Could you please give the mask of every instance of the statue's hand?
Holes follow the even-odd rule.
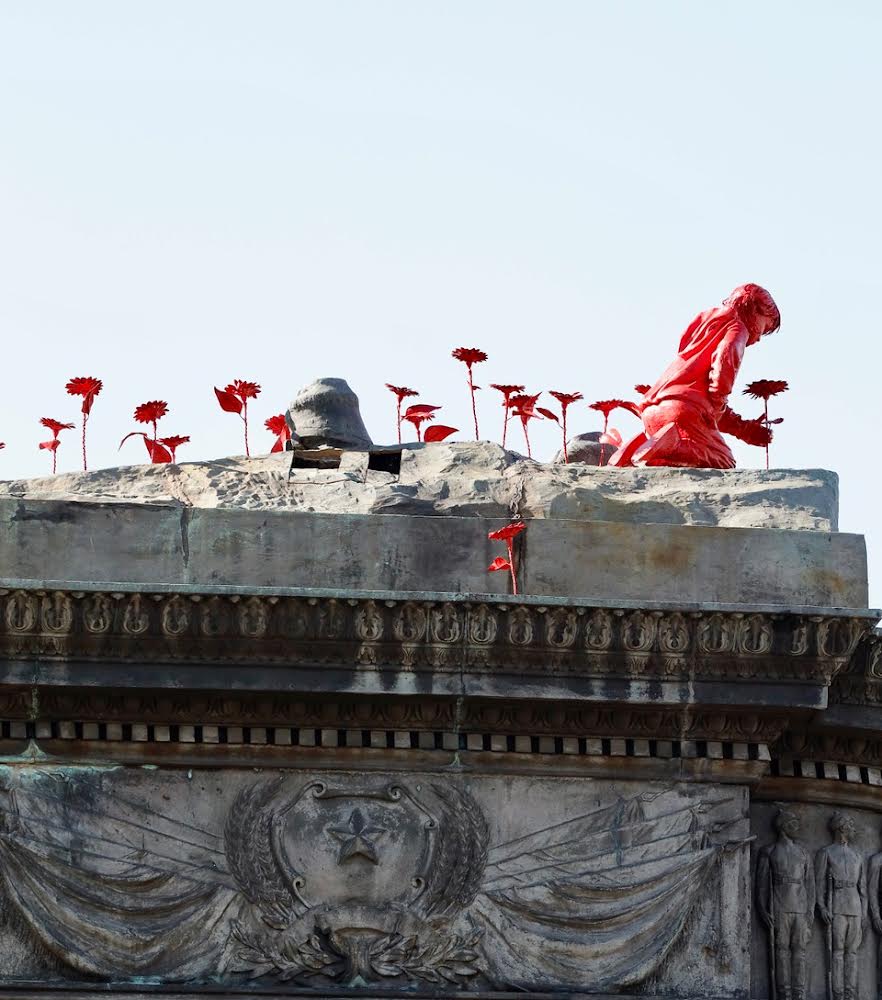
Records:
[[[769,427],[763,422],[763,418],[745,419],[726,406],[718,419],[718,428],[721,432],[733,435],[748,444],[763,447],[772,441],[772,433]]]
[[[819,906],[819,913],[824,924],[829,925],[832,923],[832,915],[829,909],[825,906]]]
[[[740,436],[743,441],[748,444],[760,447],[764,447],[772,442],[773,434],[772,430],[758,419],[754,420],[745,420]]]

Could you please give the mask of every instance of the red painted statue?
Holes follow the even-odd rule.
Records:
[[[730,434],[751,445],[764,446],[771,440],[771,430],[760,421],[743,419],[728,407],[728,401],[746,348],[780,327],[780,313],[770,294],[758,285],[746,284],[735,289],[722,305],[699,314],[683,332],[677,357],[645,394],[642,404],[633,408],[643,421],[643,431],[624,444],[610,459],[611,466],[664,466],[710,468],[735,468],[734,457],[722,434]]]

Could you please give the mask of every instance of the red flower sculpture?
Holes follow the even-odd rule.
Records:
[[[768,408],[768,400],[772,397],[780,394],[790,389],[787,380],[775,380],[761,379],[750,383],[743,391],[744,394],[756,399],[762,399],[764,403],[764,413],[760,420],[767,429],[774,425],[782,423],[784,418],[769,419]],[[769,469],[769,442],[765,444],[766,468]]]
[[[84,471],[87,470],[86,439],[86,425],[95,398],[100,392],[103,386],[102,380],[92,377],[75,377],[70,379],[66,385],[66,389],[69,394],[83,396],[81,411],[83,416],[82,423],[82,443],[83,465]]]
[[[511,397],[511,412],[521,420],[529,458],[532,458],[528,429],[528,422],[532,419],[541,419],[541,414],[537,409],[536,404],[542,393],[540,393],[535,395],[519,394]]]
[[[407,409],[404,415],[403,419],[413,424],[417,432],[418,441],[422,441],[421,426],[423,422],[434,420],[434,412],[442,407],[426,404],[414,404]]]
[[[247,407],[249,399],[255,399],[261,390],[260,385],[254,382],[237,379],[226,386],[224,390],[214,388],[219,404],[224,411],[238,414],[243,421],[244,425],[245,447],[246,457],[250,457],[248,430],[248,418]]]
[[[610,443],[610,436],[608,433],[608,423],[611,412],[617,408],[623,408],[630,409],[634,405],[624,400],[618,399],[600,400],[590,404],[588,407],[602,413],[604,419],[604,423],[601,441],[600,464],[604,465],[605,449],[605,444]],[[635,387],[639,391],[640,387]]]
[[[52,473],[55,474],[57,466],[57,450],[60,444],[58,435],[62,430],[74,428],[74,423],[63,423],[52,418],[45,417],[40,420],[41,425],[48,429],[52,432],[53,436],[51,440],[39,444],[39,448],[47,450],[52,453]]]
[[[523,393],[525,389],[525,385],[503,384],[491,384],[491,387],[503,393],[504,420],[502,440],[502,447],[505,448],[506,440],[507,426],[510,414],[512,396],[519,393]]]
[[[138,422],[147,424],[148,423],[152,424],[154,442],[157,438],[157,424],[158,420],[168,413],[168,406],[165,401],[155,400],[141,404],[135,408],[134,415],[134,419]]]
[[[276,453],[284,451],[286,443],[291,439],[291,434],[284,413],[269,417],[265,422],[265,428],[277,437],[271,448],[270,453]]]
[[[132,436],[141,436],[144,441],[151,463],[156,464],[163,464],[170,463],[173,459],[171,451],[162,445],[158,439],[157,422],[168,413],[168,405],[165,401],[154,400],[140,404],[135,408],[133,416],[137,422],[152,425],[153,434],[152,438],[144,432],[131,432],[122,439],[119,448]]]
[[[513,592],[514,596],[518,594],[517,579],[513,549],[513,539],[527,528],[523,522],[518,521],[509,524],[500,529],[488,532],[488,539],[505,541],[507,547],[508,559],[500,557],[495,558],[488,567],[487,572],[509,570],[511,577]]]
[[[405,398],[418,396],[420,392],[406,387],[395,386],[386,382],[385,387],[395,394],[397,398],[397,425],[398,443],[401,444],[402,440],[401,435],[402,409],[402,403]]]
[[[176,451],[177,447],[190,442],[190,436],[173,435],[158,440],[158,443],[168,449],[170,453],[172,463],[176,463]]]
[[[479,434],[475,400],[475,389],[478,388],[474,386],[472,368],[474,364],[486,361],[488,357],[485,352],[477,348],[469,348],[461,347],[453,350],[452,357],[465,363],[467,367],[468,375],[468,383],[470,392],[472,407],[475,430],[475,435],[476,441],[480,439]]]
[[[573,393],[565,393],[551,390],[550,395],[557,399],[561,406],[561,422],[563,441],[563,450],[565,462],[568,464],[567,442],[567,408],[573,403],[583,399],[583,395],[579,392]]]

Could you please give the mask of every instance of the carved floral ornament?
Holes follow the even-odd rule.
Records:
[[[870,626],[866,618],[761,613],[672,611],[440,601],[300,597],[9,590],[0,592],[0,645],[16,655],[96,655],[161,656],[174,659],[297,660],[298,652],[316,662],[326,662],[455,669],[464,666],[516,665],[525,670],[675,674],[682,672],[741,678],[774,676],[818,679],[825,683],[843,667]]]
[[[624,791],[598,783],[588,805],[575,795],[553,823],[521,815],[510,833],[493,833],[494,789],[430,775],[301,774],[234,781],[219,821],[166,809],[147,781],[45,772],[26,780],[8,774],[0,783],[0,878],[6,905],[23,917],[20,926],[60,963],[66,980],[88,976],[122,980],[151,976],[168,983],[212,978],[230,984],[250,979],[324,986],[422,988],[448,984],[471,988],[565,988],[591,981],[593,988],[633,987],[654,974],[676,942],[691,933],[690,915],[703,897],[717,914],[721,868],[736,872],[748,838],[743,798],[725,790],[656,784]]]

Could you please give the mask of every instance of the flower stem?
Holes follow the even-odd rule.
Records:
[[[528,454],[528,458],[532,458],[529,438],[528,433],[528,418],[521,417]]]
[[[513,591],[513,595],[518,595],[518,591],[513,548],[513,540],[509,538],[506,541],[508,552],[508,558]]]
[[[244,425],[245,445],[246,457],[250,457],[248,433],[247,403],[247,397],[243,401],[243,417]]]
[[[467,364],[469,389],[470,389],[472,407],[475,430],[476,441],[480,440],[479,436],[478,423],[476,411],[475,394],[472,373],[472,366]]]
[[[509,419],[509,397],[506,395],[504,399],[504,419],[502,439],[502,448],[505,449],[506,442],[507,426]]]
[[[567,407],[562,404],[562,425],[563,445],[563,449],[565,464],[568,464],[567,439]]]
[[[599,466],[604,466],[605,450],[605,442],[601,442]],[[608,427],[608,413],[604,417],[604,422],[603,435],[606,436]]]
[[[402,418],[401,413],[402,400],[399,396],[397,404],[397,427],[398,443],[401,444],[402,442],[401,431],[401,422]]]
[[[83,414],[82,429],[82,447],[83,467],[84,471],[87,471],[86,434],[86,423],[89,415],[85,413]]]
[[[768,404],[767,397],[764,401],[764,411],[765,425],[768,432],[769,429]],[[765,446],[766,464],[766,469],[769,470],[769,443],[767,442]]]

